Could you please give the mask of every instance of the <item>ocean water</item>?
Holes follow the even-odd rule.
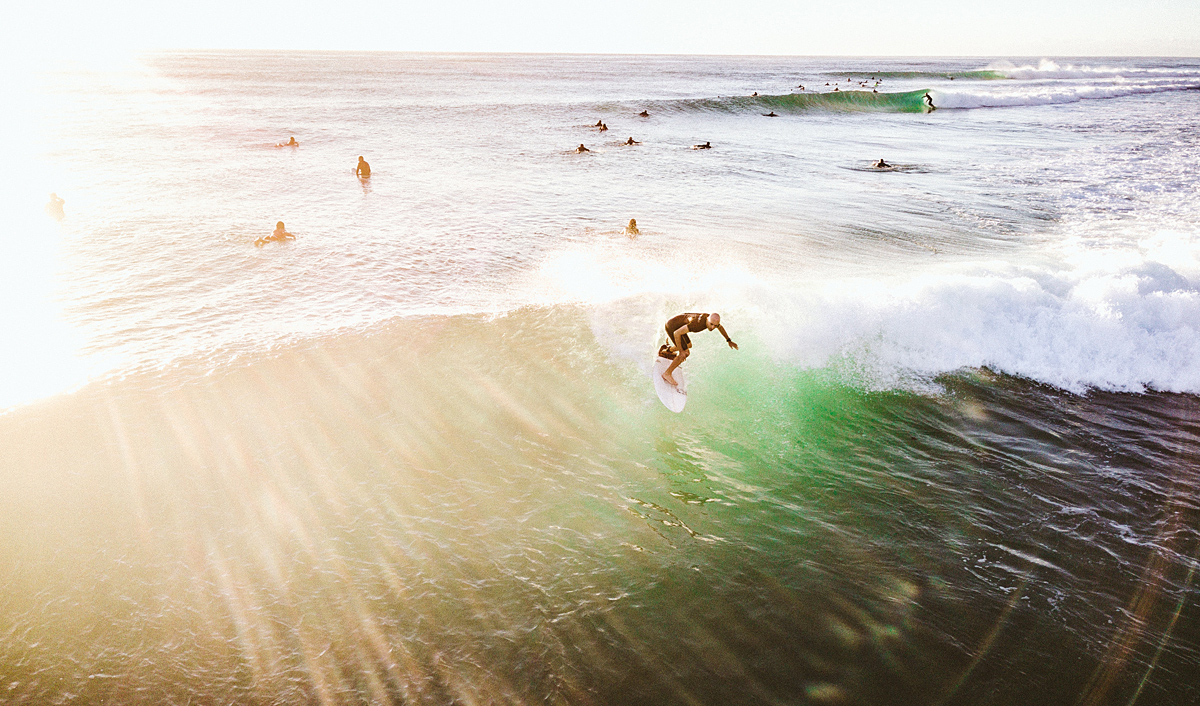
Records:
[[[1200,59],[890,59],[193,52],[151,54],[111,67],[56,65],[10,89],[19,109],[5,118],[0,331],[0,703],[222,704],[1191,704],[1200,699],[1200,466]],[[719,311],[739,351],[709,333],[695,335],[687,410],[675,416],[659,404],[648,376],[666,319],[683,311]],[[281,219],[296,240],[254,246]],[[61,222],[42,212],[49,191],[66,199]],[[353,175],[359,154],[373,166],[369,181]]]

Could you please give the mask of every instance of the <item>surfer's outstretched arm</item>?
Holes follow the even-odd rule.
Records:
[[[727,342],[728,345],[733,349],[738,349],[738,345],[734,342],[732,340],[725,330],[721,324],[718,324],[716,328],[720,332]]]

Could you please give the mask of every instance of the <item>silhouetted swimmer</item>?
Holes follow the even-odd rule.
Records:
[[[61,221],[65,216],[64,208],[65,200],[60,197],[55,193],[50,193],[50,200],[44,207],[46,213],[57,221]]]
[[[596,127],[598,128],[603,126],[604,124],[602,120],[598,120],[598,122],[592,127]]]
[[[752,95],[752,97],[757,97],[758,95],[758,93],[757,92],[753,92]]]
[[[588,152],[592,151],[587,148],[581,143],[575,150],[576,153],[581,153]]]
[[[286,231],[283,221],[278,221],[272,234],[260,238],[255,241],[256,247],[261,247],[268,242],[280,242],[289,239],[295,239],[294,235]]]
[[[622,144],[627,145],[634,145],[641,144],[641,142],[637,141],[636,141],[631,137],[629,137],[625,143]]]
[[[599,131],[602,132],[607,131],[608,129],[607,125],[601,123],[599,127]]]
[[[779,117],[772,111],[767,114],[761,114],[765,117]]]
[[[369,164],[365,160],[362,155],[358,157],[358,163],[355,172],[357,176],[363,179],[370,178],[371,174],[371,169]]]
[[[637,226],[635,219],[631,218],[628,224],[624,230],[625,234],[632,238],[640,234],[640,232]]]
[[[276,147],[298,147],[299,145],[294,136],[291,136],[288,142],[284,143],[277,143]]]
[[[881,169],[886,168],[890,168],[894,165],[887,164],[882,157],[877,162],[873,164],[873,167]]]
[[[711,145],[710,142],[705,142],[707,143],[701,144],[693,145],[693,149],[711,149]]]
[[[935,110],[936,108],[931,97],[929,93],[925,93],[923,97],[924,102],[929,111]]]
[[[645,110],[643,110],[640,114],[639,112],[639,117],[649,117],[649,113]]]

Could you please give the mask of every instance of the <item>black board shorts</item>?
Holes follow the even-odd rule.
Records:
[[[691,346],[690,338],[687,333],[681,335],[680,340],[682,346],[681,350],[688,350]],[[668,346],[674,346],[675,344],[673,333],[668,327],[665,326],[667,333]]]

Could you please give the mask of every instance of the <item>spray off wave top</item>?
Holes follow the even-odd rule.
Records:
[[[790,278],[755,271],[747,265],[723,262],[706,269],[674,262],[668,252],[650,260],[608,247],[584,246],[560,253],[544,261],[537,284],[543,305],[584,304],[593,310],[591,327],[616,357],[636,362],[646,360],[661,338],[661,322],[678,310],[719,311],[775,360],[800,368],[830,368],[869,388],[926,391],[938,376],[966,369],[986,368],[1082,394],[1091,389],[1128,392],[1161,391],[1200,393],[1200,262],[1200,233],[1157,232],[1128,242],[1099,245],[1075,238],[1018,264],[995,259],[899,270],[892,276],[829,276],[814,272]]]

